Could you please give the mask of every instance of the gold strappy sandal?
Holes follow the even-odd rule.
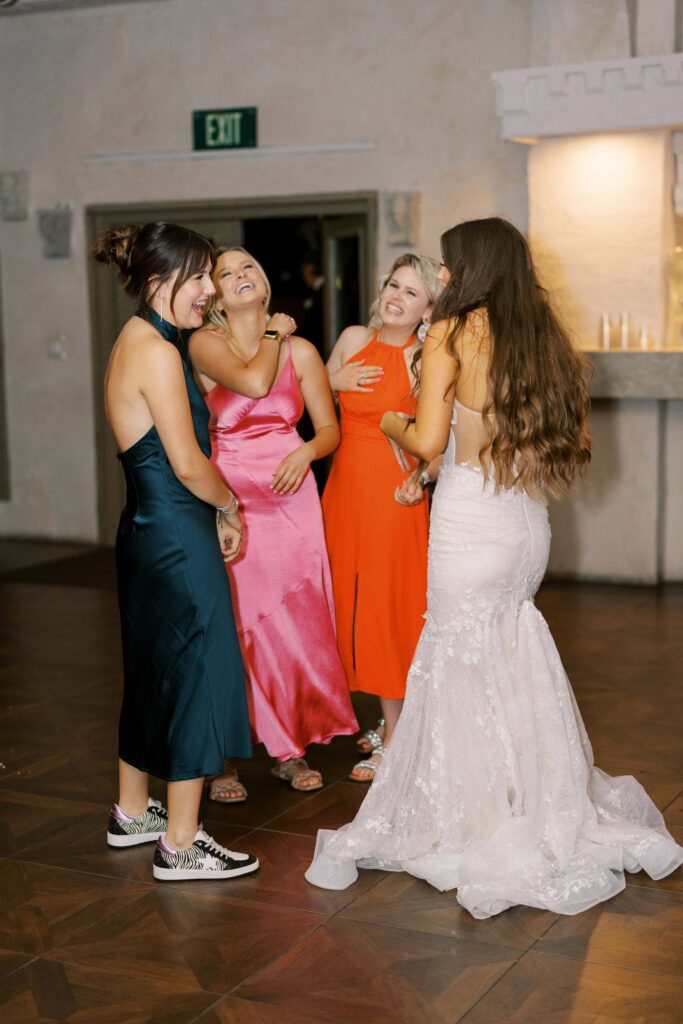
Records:
[[[292,758],[283,762],[279,762],[270,769],[270,773],[276,778],[289,783],[293,789],[302,792],[311,792],[322,788],[323,782],[320,772],[309,768],[304,758]],[[316,780],[314,785],[302,785],[303,779]]]

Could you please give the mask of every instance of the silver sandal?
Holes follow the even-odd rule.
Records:
[[[370,753],[370,754],[382,746],[383,739],[376,730],[385,726],[385,722],[384,718],[380,718],[375,729],[368,729],[357,741],[357,746],[365,753]],[[370,744],[369,748],[365,749],[360,745],[366,742]]]
[[[362,760],[355,765],[348,777],[352,781],[363,783],[371,783],[373,780],[381,761],[381,759],[388,749],[380,744],[372,752],[371,757],[379,757],[380,761],[366,760]],[[354,776],[353,771],[358,769],[365,769],[372,772],[372,776],[368,778],[361,778]]]

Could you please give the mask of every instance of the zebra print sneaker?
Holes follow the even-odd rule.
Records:
[[[156,842],[167,830],[168,813],[159,801],[148,799],[148,807],[146,811],[135,817],[128,816],[117,804],[112,805],[107,833],[107,842],[110,847],[128,847],[150,842]]]
[[[201,828],[196,834],[192,845],[188,848],[176,851],[166,841],[164,837],[160,837],[155,852],[153,866],[153,874],[155,878],[166,881],[198,879],[202,878],[225,879],[253,873],[259,869],[259,861],[251,855],[229,850],[220,845]]]

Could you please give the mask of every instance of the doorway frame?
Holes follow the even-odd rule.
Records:
[[[162,219],[182,223],[184,219],[216,219],[219,215],[226,219],[235,220],[359,215],[365,218],[366,226],[363,266],[365,290],[368,298],[374,293],[377,253],[379,196],[377,192],[361,192],[300,194],[202,200],[198,199],[92,204],[85,207],[86,250],[89,254],[95,239],[109,227],[129,223],[147,223]],[[106,467],[112,458],[107,446],[109,434],[102,397],[104,338],[112,345],[111,327],[114,317],[102,285],[102,278],[94,261],[88,258],[88,288],[90,319],[90,343],[94,408],[97,502],[97,529],[100,542],[110,533],[109,512],[112,497],[109,493],[110,476]]]
[[[9,428],[7,412],[6,373],[5,369],[6,359],[4,321],[2,298],[2,269],[0,265],[0,501],[8,503],[11,499],[9,447]]]

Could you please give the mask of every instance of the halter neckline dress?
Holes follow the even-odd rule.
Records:
[[[373,385],[372,392],[339,392],[342,441],[335,454],[322,503],[333,580],[339,648],[350,689],[396,699],[404,698],[407,674],[424,621],[426,604],[429,513],[426,493],[418,505],[408,507],[396,503],[394,493],[406,475],[378,424],[388,409],[414,416],[417,407],[404,351],[416,342],[412,335],[401,348],[381,342],[378,330],[353,360],[384,367],[382,380]]]
[[[126,478],[127,496],[116,539],[116,562],[124,664],[124,691],[119,730],[119,755],[123,762],[170,782],[220,774],[227,756],[250,757],[251,748],[243,668],[232,609],[230,592],[216,534],[214,509],[193,495],[176,477],[154,425],[135,443],[118,455]],[[207,411],[188,364],[186,335],[150,309],[141,314],[180,355],[197,443],[206,456],[210,455]]]

